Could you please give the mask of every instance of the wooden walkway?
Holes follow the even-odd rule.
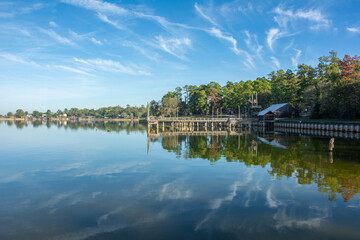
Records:
[[[162,125],[162,132],[164,132],[165,124],[170,126],[172,132],[176,132],[176,130],[183,132],[199,132],[200,128],[202,128],[207,132],[209,130],[213,131],[216,129],[226,129],[233,132],[237,128],[242,128],[251,129],[251,125],[252,119],[248,118],[215,118],[217,117],[209,118],[165,118],[151,117],[151,116],[147,118],[148,128],[149,133],[153,125],[157,126],[156,127],[156,133],[159,133],[159,125]]]

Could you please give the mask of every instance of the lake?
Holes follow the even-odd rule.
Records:
[[[148,137],[146,125],[124,122],[120,123],[22,122],[0,121],[0,239],[244,239],[360,239],[360,140],[336,138],[334,153],[328,153],[329,138],[280,133],[265,133],[214,134],[206,136],[188,136],[180,133]]]

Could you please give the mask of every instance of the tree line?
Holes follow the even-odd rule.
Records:
[[[160,101],[151,100],[150,105],[150,111],[151,115],[157,116],[161,115],[166,116],[198,115],[219,114],[236,114],[245,112],[249,112],[252,101],[248,100],[253,96],[258,95],[258,105],[261,105],[263,109],[273,104],[280,103],[289,103],[299,110],[303,113],[307,113],[313,118],[360,118],[360,62],[358,56],[351,57],[346,54],[343,59],[338,58],[336,52],[331,51],[328,56],[323,56],[318,59],[318,65],[314,67],[310,65],[300,64],[294,72],[292,69],[272,71],[267,77],[260,77],[254,80],[235,82],[229,81],[223,86],[216,82],[212,82],[198,86],[194,85],[186,85],[183,87],[177,87],[174,91],[170,91],[164,95]]]
[[[127,118],[125,119],[135,118],[146,117],[147,111],[145,106],[141,105],[140,107],[127,105],[125,108],[118,106],[103,107],[98,109],[86,109],[88,108],[81,109],[77,108],[73,108],[61,110],[60,109],[53,113],[49,108],[46,112],[42,112],[35,110],[30,113],[21,109],[16,110],[15,114],[8,112],[7,115],[9,118],[14,116],[22,118],[31,115],[31,117],[38,118],[44,117],[49,118],[53,118],[76,117],[83,117],[106,118]]]

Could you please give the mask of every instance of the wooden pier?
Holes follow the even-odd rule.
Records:
[[[165,130],[165,125],[169,125],[172,132],[178,131],[185,132],[199,132],[200,128],[205,130],[201,132],[208,132],[216,130],[225,130],[234,131],[239,128],[251,129],[251,123],[253,121],[249,118],[166,118],[148,117],[147,119],[148,129],[148,133],[151,133],[152,126],[156,126],[156,133],[159,133],[159,127],[161,127],[163,133]]]

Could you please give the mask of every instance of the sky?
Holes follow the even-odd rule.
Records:
[[[158,100],[169,91],[173,91],[177,86],[206,84],[212,81],[225,85],[229,81],[236,82],[265,77],[271,72],[280,69],[290,69],[295,70],[297,65],[303,63],[316,66],[320,57],[326,55],[334,49],[342,59],[346,53],[351,56],[360,55],[360,0],[351,0],[305,1],[301,0],[289,1],[240,0],[236,1],[137,0],[72,0],[34,1],[0,0],[0,115],[20,108],[30,112],[34,110],[47,111],[74,107],[83,108],[96,108],[109,106],[144,105],[153,99]]]

